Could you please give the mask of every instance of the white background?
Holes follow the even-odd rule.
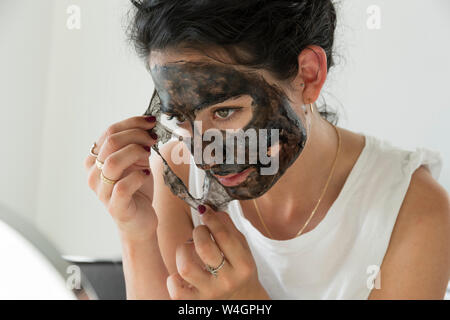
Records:
[[[64,254],[98,258],[119,257],[120,245],[114,225],[106,210],[88,187],[83,163],[91,145],[110,124],[135,115],[141,115],[146,109],[153,87],[150,76],[125,40],[126,13],[130,6],[128,0],[56,0],[0,0],[0,116],[1,157],[0,202],[20,213],[40,228]],[[338,9],[339,21],[336,43],[337,65],[331,72],[327,81],[325,96],[327,102],[339,110],[341,117],[340,126],[389,140],[394,144],[407,148],[426,147],[440,151],[444,159],[444,165],[439,182],[450,190],[449,148],[450,92],[450,0],[391,0],[387,1],[344,0]],[[77,4],[81,10],[81,30],[69,30],[66,26],[68,5]],[[369,15],[366,11],[370,5],[377,5],[381,10],[381,30],[370,30],[366,25]]]

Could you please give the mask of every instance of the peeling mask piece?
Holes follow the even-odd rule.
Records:
[[[163,171],[165,184],[169,187],[172,193],[184,201],[190,206],[196,210],[200,204],[206,204],[216,211],[224,211],[226,208],[229,202],[233,200],[228,194],[221,184],[216,181],[211,184],[210,179],[205,179],[205,182],[203,186],[203,194],[202,198],[197,198],[193,197],[186,186],[179,177],[175,174],[159,151],[159,144],[167,143],[172,137],[177,137],[180,141],[184,138],[176,134],[169,128],[165,126],[161,123],[161,104],[156,90],[154,90],[149,106],[144,115],[147,116],[153,115],[157,118],[155,127],[151,130],[158,135],[158,143],[154,144],[152,147],[162,159],[164,167]]]
[[[173,64],[153,67],[152,72],[155,84],[155,91],[152,97],[152,101],[145,115],[154,115],[157,119],[157,126],[152,130],[158,134],[160,142],[165,143],[173,134],[172,130],[163,126],[160,121],[162,112],[175,112],[182,115],[191,125],[191,132],[195,132],[193,123],[196,117],[199,106],[209,105],[223,101],[230,97],[249,95],[252,99],[252,118],[242,130],[254,129],[258,131],[264,128],[268,133],[272,129],[278,130],[278,150],[279,166],[277,172],[271,175],[261,174],[261,170],[268,166],[259,161],[255,164],[246,163],[240,164],[237,160],[237,154],[234,153],[235,160],[232,165],[224,162],[213,166],[205,162],[195,163],[199,168],[205,171],[205,178],[202,197],[198,199],[194,198],[183,183],[174,173],[164,159],[164,180],[173,193],[195,208],[200,204],[207,204],[217,210],[225,210],[229,202],[233,200],[245,200],[257,198],[269,190],[297,158],[303,149],[307,139],[306,131],[302,122],[291,107],[286,96],[278,87],[268,84],[262,76],[240,72],[232,68],[212,64],[191,62],[180,64]],[[250,168],[254,168],[243,182],[236,186],[223,186],[214,174],[237,173]],[[193,147],[190,141],[184,141],[193,153]],[[252,147],[247,144],[245,146],[246,155]],[[225,145],[223,155],[225,159],[228,151]],[[203,141],[202,147],[203,151],[207,145]],[[159,153],[158,147],[154,146],[155,150]],[[271,138],[269,133],[269,146]]]

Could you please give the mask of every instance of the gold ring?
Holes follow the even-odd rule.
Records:
[[[102,170],[104,163],[97,159],[99,158],[96,158],[96,159],[96,165],[99,170]]]
[[[106,183],[114,185],[117,181],[118,180],[113,180],[109,179],[104,176],[102,170],[100,175],[102,180]]]
[[[94,142],[90,149],[90,155],[96,157],[99,155],[94,153],[94,149],[96,146],[96,142]]]

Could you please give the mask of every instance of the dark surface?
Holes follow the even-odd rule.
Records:
[[[83,275],[89,281],[100,300],[126,300],[126,293],[125,284],[122,266],[122,262],[118,261],[83,262],[67,260],[71,263],[79,266]]]

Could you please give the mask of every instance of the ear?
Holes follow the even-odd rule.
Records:
[[[300,88],[302,91],[302,99],[304,104],[309,104],[315,102],[318,98],[327,77],[327,59],[326,52],[321,47],[314,45],[310,45],[301,52],[298,57],[298,73],[291,85],[296,88]],[[303,88],[300,84],[304,83]]]

